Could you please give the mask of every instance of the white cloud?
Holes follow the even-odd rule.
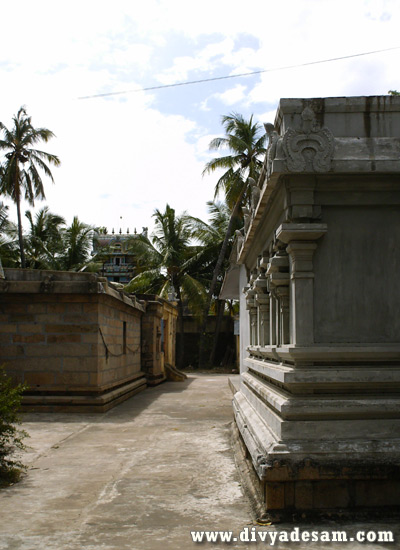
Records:
[[[208,105],[208,102],[209,98],[206,99],[200,103],[199,108],[202,111],[211,111],[211,109]]]
[[[233,88],[229,89],[222,93],[218,93],[211,96],[219,100],[225,104],[229,106],[233,105],[241,100],[245,97],[245,92],[248,87],[238,84]]]
[[[163,72],[157,75],[157,79],[164,84],[169,84],[182,81],[187,80],[190,72],[197,71],[207,71],[211,73],[214,68],[223,64],[224,55],[231,53],[235,43],[231,39],[227,39],[216,43],[209,44],[194,56],[183,56],[175,58],[173,62],[173,66],[167,69]]]
[[[133,66],[138,67],[142,69],[147,68],[153,52],[154,48],[148,45],[139,43],[129,44],[114,50],[109,49],[102,59],[103,63],[111,64],[120,70],[128,70],[132,71]]]
[[[150,226],[151,216],[155,208],[163,209],[167,201],[179,211],[187,209],[198,215],[203,215],[205,202],[209,194],[205,189],[201,176],[202,164],[197,159],[195,146],[187,143],[186,137],[195,124],[178,116],[166,116],[146,106],[141,94],[124,102],[79,102],[67,112],[68,121],[63,118],[58,121],[59,135],[64,136],[48,144],[48,150],[62,149],[62,169],[54,170],[56,186],[47,185],[47,200],[52,210],[61,213],[70,219],[76,214],[85,221],[97,225],[109,224],[117,228],[121,215],[124,222],[131,230],[135,227]],[[133,206],[142,205],[140,209]]]
[[[386,93],[388,89],[400,89],[398,71],[400,51],[281,71],[264,73],[255,79],[222,81],[204,86],[204,97],[192,99],[194,87],[184,95],[183,104],[163,106],[160,95],[138,93],[84,101],[76,100],[80,96],[134,89],[153,84],[155,80],[168,84],[203,77],[287,66],[398,45],[398,30],[400,26],[400,4],[395,0],[335,0],[287,0],[283,4],[267,0],[248,0],[245,6],[241,0],[203,0],[200,4],[181,0],[116,0],[112,3],[92,0],[79,1],[21,0],[3,6],[0,40],[0,76],[2,84],[1,120],[7,124],[20,105],[26,104],[35,125],[49,127],[58,136],[45,147],[60,156],[63,166],[54,170],[56,186],[46,185],[49,207],[70,219],[75,213],[86,222],[117,227],[121,215],[131,230],[151,224],[151,215],[155,207],[162,209],[168,201],[178,212],[185,209],[201,217],[206,217],[206,200],[212,198],[216,176],[201,178],[204,163],[211,157],[208,147],[224,109],[233,105],[238,112],[264,112],[256,119],[272,123],[279,98]],[[176,39],[184,45],[178,56],[169,49]],[[17,36],[14,22],[18,20]]]
[[[260,114],[257,114],[256,120],[263,124],[266,123],[270,123],[274,124],[276,115],[276,109],[273,109]]]

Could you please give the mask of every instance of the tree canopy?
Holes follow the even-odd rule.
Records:
[[[44,199],[45,195],[44,187],[41,173],[53,180],[52,174],[48,165],[58,166],[60,162],[57,156],[35,148],[38,143],[43,142],[47,143],[54,135],[48,128],[35,128],[32,124],[31,118],[27,113],[25,107],[21,107],[18,112],[13,118],[13,126],[9,129],[0,121],[0,131],[2,135],[0,142],[0,150],[4,151],[5,159],[2,164],[0,175],[0,193],[10,197],[16,205],[17,209],[19,245],[20,245],[21,267],[25,268],[26,264],[22,231],[21,210],[20,206],[23,197],[33,206],[35,198]]]
[[[225,135],[212,140],[209,145],[209,149],[214,151],[227,150],[228,154],[214,158],[207,163],[203,171],[203,175],[212,173],[218,170],[224,170],[215,187],[215,197],[222,192],[225,196],[226,202],[232,210],[247,178],[251,177],[256,180],[262,168],[262,157],[266,151],[265,146],[266,136],[261,123],[253,123],[253,115],[247,121],[241,114],[232,113],[221,117],[222,125],[225,131]]]
[[[175,295],[178,303],[178,324],[180,335],[180,348],[178,352],[178,365],[182,365],[183,357],[183,315],[184,303],[188,304],[192,311],[201,311],[206,292],[201,276],[200,268],[201,260],[200,255],[202,248],[192,243],[199,220],[186,214],[176,215],[175,210],[167,204],[164,213],[157,209],[154,213],[155,223],[155,229],[151,239],[143,235],[132,237],[130,243],[130,250],[137,258],[139,272],[124,289],[129,292],[142,293],[154,293],[166,298]]]

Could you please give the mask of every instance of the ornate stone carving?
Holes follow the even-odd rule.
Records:
[[[270,176],[272,169],[272,163],[276,156],[277,152],[277,147],[279,139],[279,135],[275,128],[273,124],[269,123],[265,123],[264,125],[268,138],[268,145],[266,157],[267,163],[267,176]]]
[[[41,283],[40,287],[40,291],[45,293],[54,291],[54,276],[52,275],[46,275]]]
[[[239,255],[243,245],[244,239],[243,230],[236,230],[235,232],[237,244],[237,254]]]
[[[244,234],[246,235],[250,226],[251,221],[251,217],[249,209],[247,207],[243,207],[242,209],[244,218]]]
[[[261,191],[257,184],[257,183],[253,178],[249,177],[248,180],[249,184],[251,187],[251,216],[254,217],[260,198]]]
[[[326,127],[320,128],[316,121],[314,112],[310,107],[306,107],[301,114],[302,120],[302,129],[296,130],[289,127],[283,137],[282,147],[286,158],[287,169],[292,172],[325,172],[330,170],[334,149],[334,138],[332,132]]]
[[[89,277],[88,290],[91,293],[97,293],[99,289],[99,286],[97,278],[94,274]],[[123,295],[121,297],[123,300]]]
[[[254,281],[254,285],[255,289],[259,292],[263,292],[266,290],[267,286],[267,279],[263,271],[258,276],[256,280]]]

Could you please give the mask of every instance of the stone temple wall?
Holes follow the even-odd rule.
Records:
[[[146,313],[143,317],[141,326],[142,332],[142,353],[141,357],[142,369],[146,374],[147,382],[149,386],[154,386],[167,379],[166,365],[175,366],[176,330],[178,311],[175,304],[155,295],[138,294],[137,298],[144,301],[146,305]]]
[[[141,320],[145,312],[144,304],[111,288],[105,280],[90,274],[11,269],[5,269],[5,280],[0,281],[0,360],[16,381],[26,383],[29,387],[22,403],[31,410],[43,410],[104,411],[146,387],[146,376],[141,370]]]
[[[266,124],[269,144],[261,178],[253,189],[252,209],[245,221],[245,234],[237,240],[237,261],[240,266],[241,336],[241,385],[234,398],[234,411],[237,425],[258,476],[268,510],[301,510],[400,506],[400,287],[398,281],[400,259],[400,97],[357,97],[351,98],[281,99],[274,125]]]

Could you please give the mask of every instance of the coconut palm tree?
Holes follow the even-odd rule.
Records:
[[[213,260],[210,268],[207,288],[214,288],[210,302],[211,310],[214,310],[217,316],[217,322],[215,331],[213,334],[213,341],[209,361],[210,365],[214,364],[217,349],[220,330],[225,308],[225,300],[218,299],[222,283],[222,274],[229,266],[227,259],[231,252],[233,241],[233,232],[241,228],[243,224],[242,218],[237,214],[233,215],[225,201],[214,201],[207,202],[209,214],[209,222],[206,226],[204,231],[198,231],[196,235],[206,250],[209,246],[213,251]],[[218,261],[222,262],[221,266],[216,269],[216,265]]]
[[[177,357],[177,362],[179,367],[183,365],[184,343],[184,329],[183,325],[184,301],[188,303],[193,311],[201,311],[205,297],[205,289],[199,271],[199,266],[201,262],[199,255],[201,247],[190,244],[194,234],[194,223],[200,221],[189,216],[185,213],[179,216],[175,215],[175,210],[167,204],[165,212],[155,211],[155,230],[151,239],[143,235],[132,237],[130,244],[130,250],[137,258],[139,272],[124,289],[128,292],[143,293],[154,293],[166,298],[172,293],[176,294],[178,305],[178,315],[179,347]]]
[[[58,157],[35,148],[36,144],[43,142],[47,143],[55,134],[46,128],[36,128],[32,126],[31,118],[27,113],[25,107],[21,107],[18,112],[13,118],[13,125],[10,130],[0,121],[0,130],[2,137],[0,141],[0,149],[5,152],[5,159],[1,173],[0,192],[10,197],[15,203],[17,208],[18,234],[22,269],[26,267],[21,216],[21,200],[24,198],[33,206],[35,198],[44,199],[45,195],[41,172],[53,181],[53,177],[48,164],[56,166],[60,164]]]
[[[215,189],[215,197],[223,191],[227,203],[232,210],[242,192],[243,186],[248,177],[257,180],[262,167],[262,159],[266,151],[265,146],[266,136],[261,123],[253,123],[253,115],[248,121],[239,113],[232,113],[221,117],[222,125],[225,130],[225,135],[212,140],[209,145],[209,149],[217,151],[224,149],[228,149],[228,154],[211,160],[206,165],[203,171],[203,175],[212,173],[220,169],[225,170],[217,182]]]
[[[25,215],[29,222],[29,231],[25,237],[26,262],[28,267],[35,269],[59,269],[58,257],[63,251],[64,247],[62,237],[62,227],[66,223],[63,217],[49,211],[47,205],[37,212],[34,219],[30,211],[26,211]]]
[[[200,337],[199,349],[200,367],[205,363],[204,350],[207,319],[212,299],[215,293],[218,278],[221,272],[228,248],[228,244],[234,229],[235,221],[240,214],[241,207],[246,199],[250,199],[248,180],[252,177],[256,182],[262,169],[262,162],[261,158],[266,152],[265,144],[266,136],[262,131],[262,126],[258,123],[253,123],[252,115],[249,120],[245,120],[241,114],[234,113],[222,117],[222,124],[226,132],[225,136],[211,140],[210,149],[217,150],[224,147],[228,149],[230,154],[213,159],[207,163],[202,174],[211,173],[218,169],[226,170],[216,184],[215,195],[221,191],[225,192],[226,201],[231,210],[231,215],[215,266],[213,275],[204,309]]]
[[[92,248],[93,234],[95,230],[92,226],[82,222],[75,216],[70,226],[63,230],[62,237],[64,251],[59,257],[59,265],[61,269],[69,271],[77,271],[81,270],[91,261],[90,254]]]

